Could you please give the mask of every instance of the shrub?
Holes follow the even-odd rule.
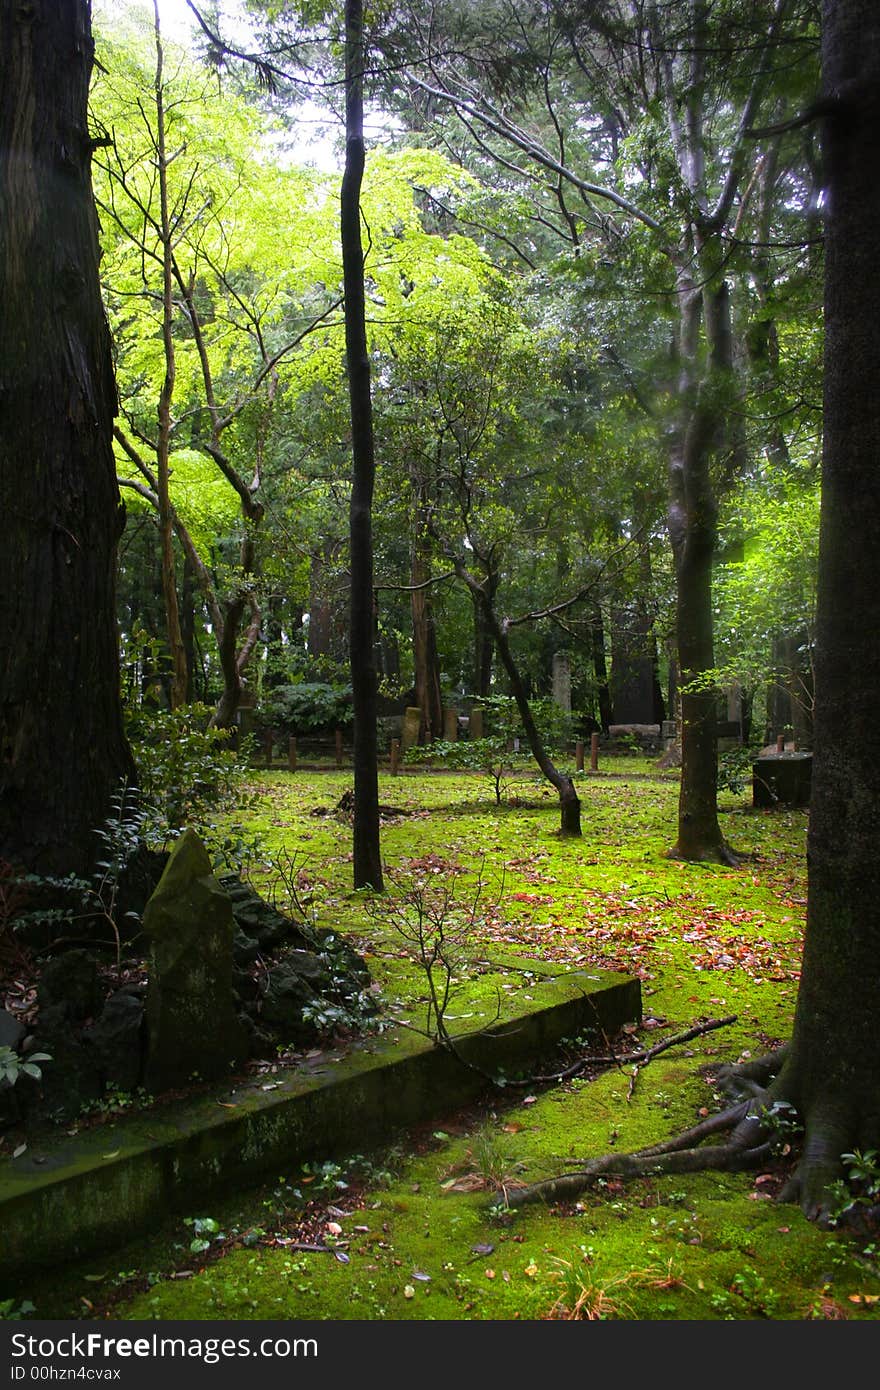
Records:
[[[275,729],[293,736],[350,725],[353,717],[351,687],[321,682],[304,682],[275,688],[262,704],[257,721],[265,729]]]
[[[236,801],[248,772],[247,747],[230,748],[231,730],[212,727],[209,723],[212,711],[207,705],[194,704],[171,711],[152,709],[143,704],[128,714],[128,733],[137,770],[141,805],[146,817],[145,830],[147,838],[166,840],[187,824],[199,824]]]

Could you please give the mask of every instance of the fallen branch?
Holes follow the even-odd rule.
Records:
[[[733,1015],[722,1019],[712,1019],[700,1025],[696,1025],[685,1032],[668,1039],[643,1052],[627,1059],[634,1062],[627,1094],[627,1102],[631,1099],[640,1070],[658,1055],[672,1047],[688,1041],[705,1033],[736,1022],[737,1016]]]
[[[679,1045],[705,1033],[736,1022],[737,1016],[733,1015],[722,1019],[710,1019],[651,1047],[623,1056],[615,1054],[587,1054],[565,1068],[550,1074],[530,1077],[522,1081],[509,1080],[504,1084],[508,1087],[527,1086],[543,1083],[556,1083],[574,1076],[589,1066],[622,1066],[628,1063],[645,1065],[656,1056],[674,1046]]]

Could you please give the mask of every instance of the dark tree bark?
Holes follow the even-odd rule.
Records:
[[[355,888],[370,886],[380,892],[383,887],[378,810],[376,629],[373,564],[372,511],[375,465],[370,371],[365,321],[364,259],[360,223],[360,196],[365,158],[363,127],[363,74],[364,64],[363,9],[361,0],[345,0],[345,32],[346,154],[341,196],[341,230],[344,274],[346,350],[351,419],[353,464],[350,515],[351,615],[350,644],[354,722],[354,786],[353,871]]]
[[[87,0],[0,0],[0,443],[0,506],[5,532],[0,554],[0,856],[31,870],[59,872],[87,869],[97,848],[93,831],[105,819],[113,791],[134,772],[122,728],[115,607],[115,551],[125,518],[115,478],[111,431],[116,405],[110,342],[99,290],[97,224],[91,190],[87,98],[94,53]]]
[[[712,570],[716,539],[717,504],[709,470],[713,453],[725,437],[726,418],[721,403],[725,374],[730,366],[729,302],[726,283],[695,288],[688,272],[678,277],[682,320],[681,346],[683,418],[670,447],[668,526],[676,580],[676,637],[680,687],[681,769],[677,842],[670,854],[689,861],[713,860],[735,865],[736,858],[723,839],[717,813],[717,689],[713,681],[714,655]],[[705,333],[711,348],[711,359],[701,378],[695,375],[701,314],[705,320]]]
[[[880,435],[880,184],[876,177],[876,153],[880,145],[880,12],[873,0],[825,0],[823,11],[823,85],[830,112],[825,124],[826,198],[825,346],[824,429],[816,671],[815,746],[808,849],[809,877],[806,941],[792,1043],[775,1091],[795,1104],[807,1129],[800,1175],[801,1201],[808,1214],[822,1213],[828,1182],[838,1176],[842,1152],[880,1146],[880,924],[880,726],[874,709],[880,680],[880,548],[880,473],[876,464]]]
[[[423,517],[428,501],[425,488],[414,475],[411,483],[418,502],[411,541],[411,609],[415,699],[420,711],[420,742],[431,742],[443,736],[443,711],[436,634],[430,588],[431,570],[431,549],[424,526]]]
[[[590,639],[599,713],[599,722],[602,730],[607,733],[610,724],[614,722],[613,706],[611,698],[606,659],[604,622],[600,604],[593,605],[590,623]]]
[[[170,697],[172,710],[182,706],[187,698],[188,674],[177,587],[170,494],[170,457],[173,422],[171,410],[176,380],[176,360],[173,330],[173,247],[174,231],[170,214],[167,182],[168,160],[165,132],[164,52],[161,36],[158,0],[153,0],[156,55],[155,84],[156,116],[156,159],[159,189],[163,279],[162,296],[162,332],[165,372],[157,409],[157,488],[163,601],[165,605],[167,636],[171,664]]]

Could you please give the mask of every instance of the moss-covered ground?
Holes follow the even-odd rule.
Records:
[[[684,864],[665,857],[674,837],[677,779],[631,757],[580,777],[584,836],[578,841],[559,839],[556,798],[536,779],[520,779],[500,807],[486,778],[421,773],[382,778],[380,800],[402,814],[385,816],[381,840],[392,899],[417,882],[451,887],[468,920],[460,972],[468,991],[452,996],[449,1013],[470,1007],[483,978],[499,988],[498,953],[636,973],[642,981],[644,1021],[635,1043],[646,1047],[710,1019],[735,1015],[735,1021],[660,1054],[634,1077],[626,1063],[553,1085],[499,1089],[470,1111],[444,1116],[419,1133],[389,1136],[389,1152],[353,1156],[350,1164],[298,1165],[238,1201],[203,1210],[194,1194],[191,1216],[158,1223],[155,1237],[23,1289],[39,1317],[249,1319],[872,1319],[880,1307],[879,1242],[808,1224],[797,1208],[776,1202],[787,1155],[756,1175],[652,1178],[623,1185],[611,1179],[575,1204],[507,1209],[504,1196],[513,1186],[572,1167],[580,1157],[636,1147],[668,1137],[719,1106],[712,1070],[723,1062],[762,1053],[788,1036],[794,1003],[806,900],[805,811],[754,811],[745,797],[722,795],[722,822],[729,842],[745,856],[741,868]],[[350,825],[331,811],[351,782],[346,773],[255,773],[259,799],[245,826],[262,841],[250,870],[263,889],[284,898],[295,879],[298,900],[363,950],[385,999],[385,1017],[425,1022],[425,981],[408,941],[388,922],[387,900],[351,892]],[[529,991],[528,976],[516,971],[499,987]],[[282,873],[268,866],[291,855]]]

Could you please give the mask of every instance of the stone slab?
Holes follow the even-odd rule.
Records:
[[[329,1054],[310,1065],[244,1081],[79,1134],[31,1144],[23,1155],[0,1163],[0,1228],[3,1248],[0,1297],[16,1294],[22,1274],[115,1247],[146,1231],[170,1211],[188,1211],[214,1195],[230,1195],[310,1160],[341,1156],[389,1141],[394,1133],[471,1102],[486,1091],[486,1078],[410,1030],[394,1030],[364,1041],[345,1056]],[[547,965],[521,956],[491,963],[530,973],[528,1003],[518,994],[502,1001],[502,1015],[452,1026],[461,1056],[487,1070],[526,1073],[553,1053],[562,1039],[593,1033],[597,1039],[641,1018],[640,981],[620,974],[563,970],[549,976]]]

